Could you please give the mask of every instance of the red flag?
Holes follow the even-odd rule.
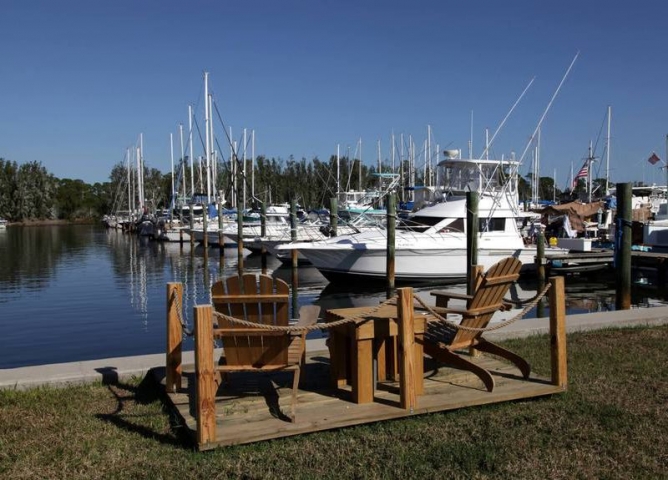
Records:
[[[660,161],[660,158],[653,152],[651,156],[648,158],[649,164],[650,162],[653,166],[654,165]]]

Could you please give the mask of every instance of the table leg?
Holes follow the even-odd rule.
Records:
[[[347,375],[347,358],[348,354],[347,350],[347,339],[345,334],[339,332],[335,329],[331,329],[330,332],[329,344],[330,356],[330,372],[332,385],[335,389],[346,385],[348,380]]]
[[[360,404],[373,402],[373,338],[367,339],[358,339],[356,343],[356,348],[353,349],[353,364],[354,366],[352,374],[353,377],[352,388],[353,401]]]

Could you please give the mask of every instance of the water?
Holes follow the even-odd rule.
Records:
[[[200,245],[191,250],[190,245],[150,242],[112,230],[108,231],[96,226],[53,226],[49,227],[12,227],[0,232],[0,368],[5,368],[135,355],[163,353],[165,347],[166,283],[184,282],[184,320],[191,323],[193,305],[209,303],[210,285],[218,279],[237,273],[237,250],[226,250],[222,265],[218,249],[209,249],[207,256]],[[383,289],[346,290],[332,286],[312,267],[301,267],[299,273],[299,304],[319,304],[324,309],[378,304],[385,294]],[[614,310],[614,286],[575,281],[567,282],[567,312],[574,313]],[[268,264],[269,272],[291,283],[291,271],[270,256]],[[520,299],[535,296],[535,285],[522,283],[510,293]],[[260,272],[261,257],[252,255],[243,257],[246,271]],[[432,287],[422,287],[415,290],[423,298],[430,299],[428,292]],[[633,303],[650,302],[646,296],[640,296]],[[184,347],[192,350],[192,340],[187,337]],[[526,318],[537,315],[533,310]],[[314,331],[311,336],[323,335]]]

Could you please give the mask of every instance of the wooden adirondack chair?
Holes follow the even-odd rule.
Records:
[[[495,264],[479,278],[473,296],[444,291],[434,291],[430,294],[437,296],[436,311],[440,314],[454,313],[462,315],[461,325],[466,327],[485,328],[496,311],[507,309],[509,305],[502,300],[508,292],[511,284],[517,280],[522,263],[514,257],[508,257]],[[481,332],[462,330],[442,322],[430,322],[425,338],[424,351],[436,360],[472,372],[482,380],[489,392],[494,389],[494,379],[488,371],[456,353],[457,350],[471,349],[489,353],[505,358],[518,367],[524,378],[529,378],[530,366],[525,360],[514,353],[484,339]],[[462,309],[447,307],[448,301],[454,298],[467,300],[467,307]]]
[[[295,422],[295,407],[300,376],[300,369],[305,360],[306,332],[296,334],[283,331],[273,331],[240,325],[228,320],[217,317],[217,327],[214,331],[214,338],[222,338],[223,352],[216,370],[225,378],[229,372],[290,370],[294,372],[291,409],[291,420]],[[216,282],[212,287],[212,301],[216,311],[229,316],[260,324],[280,326],[288,326],[289,294],[289,286],[282,280],[266,275],[245,274]],[[312,305],[301,307],[297,326],[307,326],[316,322],[320,311],[320,307]]]

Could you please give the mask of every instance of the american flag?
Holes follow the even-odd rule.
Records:
[[[587,178],[588,174],[588,165],[589,164],[585,163],[574,178],[572,187],[574,188],[577,186],[579,178]]]
[[[650,162],[653,166],[654,165],[660,161],[660,159],[657,155],[657,154],[653,152],[651,156],[648,158],[649,164]]]

